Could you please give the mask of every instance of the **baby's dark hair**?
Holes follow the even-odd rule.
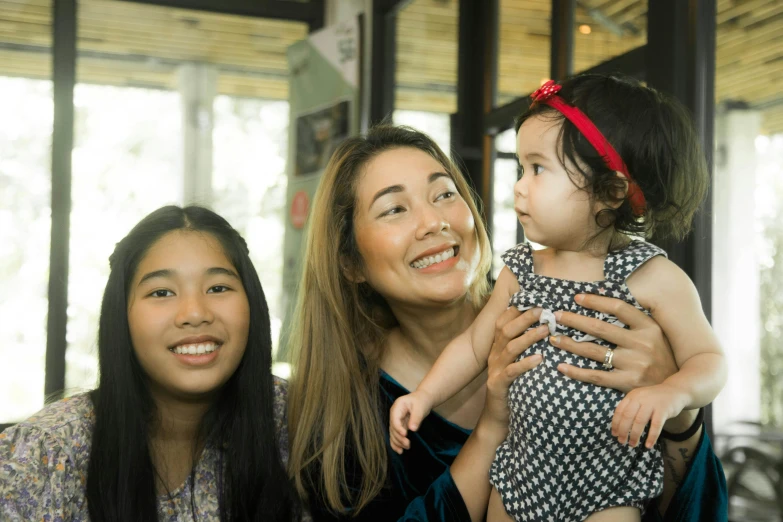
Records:
[[[696,130],[687,109],[675,99],[644,85],[635,78],[587,74],[573,77],[563,83],[558,95],[569,104],[578,108],[591,120],[622,157],[632,178],[641,189],[647,204],[643,215],[635,216],[626,197],[617,209],[610,208],[597,213],[596,222],[603,228],[611,226],[618,232],[648,237],[682,239],[690,230],[693,216],[707,193],[709,178],[705,159]],[[564,121],[559,137],[559,158],[575,185],[589,192],[596,200],[615,204],[621,201],[617,195],[623,193],[624,182],[608,168],[598,153],[578,129],[558,111],[543,103],[533,105],[516,120],[516,132],[531,117],[544,117],[554,122]],[[579,176],[566,166],[566,160],[575,167]]]

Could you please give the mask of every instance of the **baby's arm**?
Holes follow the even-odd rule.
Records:
[[[659,385],[632,390],[618,406],[613,424],[613,432],[623,443],[630,432],[631,445],[635,445],[645,425],[651,420],[651,426],[646,446],[652,447],[665,421],[677,415],[684,409],[700,408],[712,402],[725,384],[727,376],[726,362],[716,336],[704,314],[696,288],[690,279],[676,264],[662,257],[656,257],[647,262],[628,279],[628,286],[641,305],[651,311],[652,316],[660,326],[670,342],[674,356],[680,370]]]
[[[451,341],[446,347],[415,391],[396,400],[390,411],[390,432],[392,447],[400,452],[407,444],[407,429],[417,430],[420,423],[434,408],[453,396],[477,377],[487,367],[487,360],[494,338],[495,322],[508,307],[509,297],[520,288],[515,275],[505,266],[499,276],[489,300],[469,328]]]

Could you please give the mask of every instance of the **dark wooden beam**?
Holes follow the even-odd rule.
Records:
[[[281,0],[256,0],[251,2],[244,0],[122,0],[152,5],[215,12],[219,13],[264,18],[304,22],[310,25],[311,31],[322,27],[324,22],[324,0],[315,0],[307,2],[300,2]]]
[[[45,386],[44,393],[48,397],[65,389],[65,365],[69,262],[69,244],[71,201],[71,158],[73,146],[74,120],[73,94],[76,78],[76,65],[77,15],[76,0],[53,0],[53,42],[52,46],[54,111],[52,141],[51,230],[48,293],[47,342],[45,361]]]
[[[482,203],[488,230],[492,230],[492,173],[495,157],[494,136],[485,133],[485,116],[493,109],[496,98],[498,53],[499,0],[460,0],[459,5],[459,32],[458,53],[457,112],[451,116],[451,145],[453,155],[461,160],[468,176]]]
[[[648,84],[679,99],[690,111],[700,138],[711,180],[713,175],[716,21],[716,0],[656,0],[648,2],[648,42],[646,48],[646,80]],[[692,233],[682,242],[656,241],[659,245],[666,249],[670,259],[677,263],[690,277],[698,290],[706,317],[711,319],[712,287],[711,283],[712,267],[712,191],[710,190],[702,207],[695,217]],[[708,434],[712,436],[712,413],[709,407],[704,411]]]

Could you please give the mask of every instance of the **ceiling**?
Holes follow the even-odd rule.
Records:
[[[286,47],[307,36],[307,26],[301,23],[249,18],[112,0],[79,0],[77,82],[176,89],[176,68],[183,62],[210,62],[219,69],[218,91],[223,94],[278,99],[287,97]],[[762,110],[764,132],[783,132],[783,3],[779,0],[717,0],[716,101],[743,101]],[[414,0],[398,14],[396,108],[445,112],[455,111],[457,52],[457,0]],[[499,79],[499,104],[533,91],[549,73],[550,0],[500,0]],[[589,33],[575,32],[575,71],[580,71],[646,43],[646,0],[577,0],[576,26]],[[0,74],[49,79],[51,67],[51,0],[0,0]]]
[[[743,101],[763,111],[763,130],[768,133],[783,133],[783,3],[779,0],[717,0],[716,101]],[[450,112],[456,109],[455,96],[457,49],[457,16],[456,1],[414,0],[399,16],[398,36],[397,105]],[[498,102],[502,103],[531,92],[549,75],[551,0],[500,0],[500,17]],[[589,27],[589,35],[576,30],[574,49],[574,71],[581,71],[646,43],[646,0],[578,0],[575,25]]]

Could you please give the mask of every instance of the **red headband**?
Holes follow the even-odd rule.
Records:
[[[622,173],[628,181],[628,197],[634,216],[640,216],[644,214],[646,206],[646,201],[641,190],[631,177],[627,167],[618,153],[601,132],[581,110],[566,103],[564,99],[556,94],[563,87],[550,79],[530,96],[534,103],[543,103],[557,110],[573,123],[602,157],[607,167],[612,170]]]

